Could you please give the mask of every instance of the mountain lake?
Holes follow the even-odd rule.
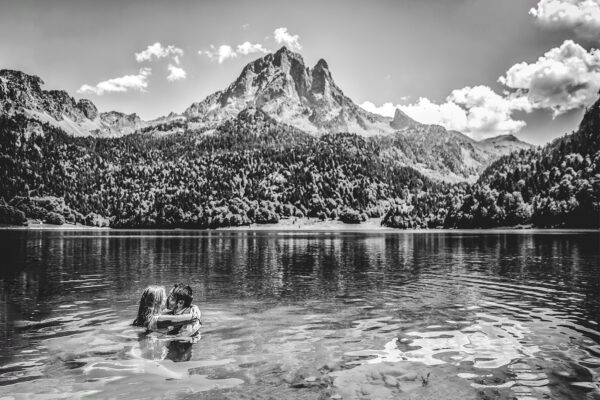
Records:
[[[231,399],[600,399],[600,233],[596,231],[524,230],[432,231],[286,231],[2,230],[0,238],[0,399],[126,398]],[[154,283],[169,288],[176,282],[190,283],[194,291],[194,303],[202,310],[202,337],[195,343],[173,341],[132,326],[143,288]]]

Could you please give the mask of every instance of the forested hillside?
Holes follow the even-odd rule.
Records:
[[[452,185],[430,180],[406,165],[406,160],[395,160],[391,149],[403,147],[395,142],[407,140],[404,136],[366,138],[353,134],[336,134],[317,137],[276,121],[261,111],[253,109],[244,110],[235,118],[210,131],[173,133],[166,135],[140,133],[118,138],[74,137],[53,126],[29,119],[25,116],[0,117],[0,219],[5,223],[20,223],[33,219],[54,223],[72,222],[111,227],[179,227],[204,228],[275,222],[282,218],[313,217],[359,223],[369,217],[384,216],[382,224],[399,228],[422,228],[447,227],[469,228],[526,225],[542,227],[600,227],[600,156],[598,134],[600,127],[600,104],[596,104],[587,111],[578,131],[537,149],[524,149],[503,157],[488,167],[474,185],[463,183]]]
[[[1,196],[5,201],[4,212],[19,220],[19,209],[27,218],[59,223],[63,221],[120,227],[213,227],[275,222],[284,217],[312,217],[341,219],[348,222],[359,222],[369,216],[382,216],[390,206],[410,197],[410,192],[439,191],[442,185],[429,180],[411,168],[382,162],[380,155],[383,150],[377,143],[353,134],[325,135],[317,138],[276,122],[260,111],[248,110],[213,132],[173,134],[164,136],[136,134],[120,138],[75,138],[47,124],[32,134],[26,117],[0,118],[0,162]]]
[[[524,225],[530,224],[537,227],[563,227],[600,228],[600,104],[598,100],[586,113],[578,130],[572,134],[564,136],[541,148],[524,150],[502,157],[485,170],[475,185],[445,188],[443,193],[428,193],[411,197],[407,203],[390,209],[382,222],[386,225],[400,228],[441,226],[467,228]]]

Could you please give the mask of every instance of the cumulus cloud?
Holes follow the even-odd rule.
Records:
[[[290,50],[294,51],[298,51],[302,49],[302,47],[299,42],[299,35],[293,35],[289,33],[287,27],[281,27],[274,30],[274,39],[278,44],[287,46]]]
[[[100,96],[108,92],[126,92],[132,90],[144,92],[148,85],[148,78],[151,74],[151,68],[142,68],[137,75],[126,75],[121,77],[115,78],[100,82],[93,86],[85,84],[80,87],[77,92],[80,93],[92,93]]]
[[[512,118],[513,111],[531,111],[529,104],[523,97],[517,96],[501,96],[486,86],[476,86],[474,87],[466,87],[462,89],[453,90],[447,100],[447,104],[455,104],[459,106],[467,112],[466,119],[466,131],[480,137],[492,134],[504,134],[518,132],[526,125],[524,121],[516,120]]]
[[[443,103],[437,104],[426,98],[422,97],[416,102],[406,105],[387,103],[377,106],[370,102],[365,102],[360,106],[368,111],[393,118],[396,107],[413,119],[421,123],[441,125],[447,129],[460,131],[478,139],[496,135],[513,133],[517,132],[525,126],[525,122],[513,119],[512,113],[517,110],[528,110],[528,103],[519,97],[503,97],[486,86],[476,86],[453,90]]]
[[[187,75],[185,70],[172,64],[169,64],[168,67],[169,75],[167,76],[167,80],[171,82],[185,79]]]
[[[171,57],[176,64],[180,64],[180,59],[184,54],[183,50],[179,48],[172,45],[166,46],[168,47],[163,47],[160,42],[157,42],[148,46],[146,49],[139,53],[135,53],[135,57],[137,62],[141,62],[148,61],[157,60],[162,58]]]
[[[236,46],[235,49],[229,45],[222,45],[217,48],[216,46],[211,44],[208,50],[198,51],[198,54],[207,56],[212,61],[216,61],[222,64],[225,60],[238,57],[240,55],[246,55],[254,53],[268,53],[270,50],[266,48],[261,44],[258,43],[254,44],[247,41]]]
[[[208,50],[201,51],[203,50],[198,51],[198,54],[207,56],[211,61],[218,61],[218,63],[222,63],[229,58],[233,58],[237,57],[237,53],[234,50],[230,45],[222,45],[217,48],[217,47],[211,44]]]
[[[555,117],[570,110],[587,106],[595,99],[600,88],[600,50],[592,49],[589,53],[586,49],[568,39],[560,47],[551,49],[535,62],[530,64],[524,62],[513,65],[498,81],[525,97],[533,108],[542,109],[552,109]]]
[[[594,49],[589,51],[568,39],[562,45],[547,52],[535,62],[531,63],[524,62],[513,65],[497,80],[507,88],[501,95],[486,86],[467,87],[455,90],[440,104],[435,103],[426,98],[420,98],[416,103],[405,105],[388,103],[378,106],[368,101],[360,105],[367,111],[391,117],[397,107],[415,120],[422,123],[442,125],[448,129],[457,130],[477,138],[501,134],[516,133],[525,126],[525,122],[514,118],[514,112],[524,112],[529,113],[535,110],[551,110],[554,117],[571,110],[585,107],[594,102],[600,89],[600,50]]]
[[[264,45],[258,43],[254,44],[251,43],[247,41],[237,46],[236,50],[238,54],[247,55],[253,53],[267,53],[270,51],[266,48],[262,46]]]
[[[535,8],[530,9],[529,13],[542,25],[551,28],[572,30],[577,36],[581,38],[600,42],[600,0],[540,0]]]
[[[359,105],[367,111],[373,113],[381,115],[388,117],[393,117],[396,109],[402,106],[400,104],[396,105],[390,102],[385,103],[380,106],[378,106],[373,103],[369,101],[366,101]]]

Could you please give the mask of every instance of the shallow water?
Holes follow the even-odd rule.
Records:
[[[599,232],[503,231],[364,232],[190,231],[0,231],[0,397],[9,394],[16,398],[304,398],[327,398],[339,392],[343,373],[385,363],[402,367],[421,365],[432,374],[432,384],[443,387],[442,368],[453,367],[452,376],[484,397],[491,392],[500,398],[600,399],[600,236]],[[202,337],[196,344],[172,342],[130,326],[143,288],[152,283],[168,287],[178,281],[191,283],[203,315]],[[299,371],[337,371],[315,385],[296,385]]]

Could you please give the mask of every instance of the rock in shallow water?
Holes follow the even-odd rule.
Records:
[[[333,385],[336,392],[341,395],[343,399],[390,399],[455,400],[481,399],[480,391],[472,387],[469,381],[458,377],[458,368],[451,365],[444,365],[433,367],[411,362],[397,363],[364,364],[351,369],[335,371],[329,374],[333,379]],[[431,372],[429,383],[423,386],[419,376],[426,376]],[[399,370],[402,374],[398,375]]]
[[[384,377],[384,381],[386,385],[394,387],[398,386],[398,381],[393,377],[389,375],[387,375]]]

